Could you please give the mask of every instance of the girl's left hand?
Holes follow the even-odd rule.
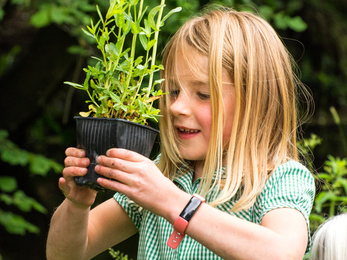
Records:
[[[189,195],[181,190],[162,174],[155,164],[149,159],[135,152],[123,149],[115,149],[107,150],[106,156],[99,156],[97,160],[98,164],[95,169],[97,173],[110,179],[100,178],[98,179],[98,183],[105,188],[120,192],[125,195],[136,203],[155,214],[168,219],[171,212],[166,211],[171,203],[175,204],[174,200],[181,198],[185,201]]]

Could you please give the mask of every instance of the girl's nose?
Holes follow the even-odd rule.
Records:
[[[190,105],[189,98],[186,93],[185,94],[182,90],[176,98],[171,98],[171,102],[170,109],[171,114],[175,116],[182,115],[189,115],[191,110],[190,109]]]

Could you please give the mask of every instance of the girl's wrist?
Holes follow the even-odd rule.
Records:
[[[72,213],[84,212],[85,211],[90,211],[90,208],[91,206],[84,205],[71,200],[67,198],[65,200],[66,202],[68,211]]]
[[[191,198],[191,195],[187,193],[180,190],[180,194],[174,197],[173,198],[172,202],[166,207],[168,210],[167,215],[167,221],[173,225],[176,220],[179,216],[179,215],[187,204]]]

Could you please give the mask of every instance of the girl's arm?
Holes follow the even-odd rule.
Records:
[[[187,226],[186,232],[187,234],[224,259],[265,259],[269,260],[274,259],[278,260],[283,259],[289,260],[294,259],[301,260],[305,252],[307,244],[307,227],[305,219],[301,213],[295,209],[285,208],[276,209],[269,212],[264,216],[260,226],[256,224],[243,220],[220,211],[203,203]]]
[[[65,163],[66,167],[63,172],[64,177],[59,179],[59,185],[66,198],[55,212],[52,218],[47,241],[47,259],[62,259],[66,260],[71,259],[89,259],[117,243],[122,241],[138,231],[135,226],[121,206],[113,199],[108,200],[90,211],[90,207],[95,201],[96,192],[88,188],[76,186],[73,179],[74,176],[83,176],[86,172],[86,167],[89,163],[85,157],[84,151],[72,148],[66,150],[67,157]]]
[[[186,231],[188,235],[224,259],[287,259],[296,259],[301,260],[307,246],[307,228],[304,216],[297,210],[288,208],[278,209],[268,212],[263,218],[261,225],[255,224],[238,218],[214,208],[206,204],[202,204],[188,224]],[[112,149],[107,152],[107,156],[101,156],[98,160],[99,166],[95,169],[105,177],[117,180],[117,182],[105,179],[97,180],[103,186],[121,192],[138,204],[156,214],[163,217],[173,224],[192,196],[181,190],[168,179],[163,176],[159,170],[151,161],[136,153],[120,149]]]

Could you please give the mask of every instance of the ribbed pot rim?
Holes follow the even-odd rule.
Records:
[[[119,121],[130,124],[135,125],[139,127],[142,127],[153,131],[157,133],[160,131],[152,127],[144,125],[138,123],[123,119],[117,118],[108,118],[94,117],[90,117],[74,116],[75,121],[76,120],[78,119],[87,120],[92,120],[109,121]]]

